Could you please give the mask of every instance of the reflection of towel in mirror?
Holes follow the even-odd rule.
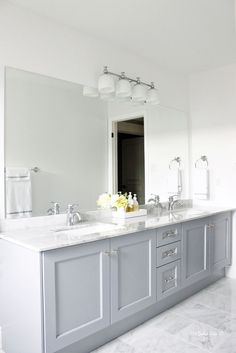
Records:
[[[197,199],[204,200],[208,200],[209,198],[209,169],[203,168],[196,168],[194,171],[194,198]]]
[[[32,217],[32,200],[31,183],[31,179],[30,170],[27,168],[6,168],[6,218],[15,218]]]
[[[170,169],[168,172],[168,177],[167,181],[168,185],[168,193],[169,195],[173,195],[180,194],[182,191],[182,171],[179,169]]]

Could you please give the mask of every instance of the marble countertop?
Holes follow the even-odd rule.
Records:
[[[0,238],[13,243],[24,247],[34,251],[41,252],[69,246],[87,243],[104,239],[114,238],[115,237],[170,225],[210,216],[216,214],[228,211],[233,211],[234,208],[220,207],[196,208],[181,209],[170,213],[166,213],[162,215],[149,215],[140,217],[136,217],[124,220],[122,219],[115,219],[111,217],[105,217],[91,221],[83,222],[73,227],[73,229],[62,229],[65,228],[64,224],[53,225],[46,225],[22,229],[6,230],[0,234]]]

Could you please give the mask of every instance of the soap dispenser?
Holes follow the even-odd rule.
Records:
[[[132,194],[133,193],[129,192],[128,199],[128,203],[127,212],[131,212],[135,209],[132,208],[134,208],[134,204],[132,196]]]
[[[133,202],[133,209],[134,211],[138,211],[139,209],[139,204],[137,199],[137,195],[135,194],[134,193]]]

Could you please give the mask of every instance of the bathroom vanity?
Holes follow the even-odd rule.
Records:
[[[80,353],[89,352],[191,295],[224,275],[224,270],[231,262],[231,210],[222,209],[203,211],[188,209],[159,217],[149,216],[130,221],[125,221],[121,226],[113,221],[95,226],[92,222],[72,230],[53,231],[47,227],[1,233],[0,259],[2,283],[0,294],[1,308],[0,319],[3,330],[3,348],[6,353]]]

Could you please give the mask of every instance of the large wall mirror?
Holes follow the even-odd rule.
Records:
[[[134,106],[130,103],[114,102],[107,102],[97,98],[84,97],[81,85],[12,68],[6,68],[5,73],[5,212],[7,218],[16,218],[46,215],[51,207],[51,201],[59,203],[61,213],[65,212],[68,203],[77,203],[82,211],[97,209],[96,201],[99,194],[108,191],[127,191],[136,192],[140,198],[140,202],[145,203],[152,193],[160,195],[165,201],[170,193],[176,191],[170,189],[168,180],[174,177],[175,171],[170,171],[169,164],[178,155],[181,159],[181,198],[188,198],[188,121],[186,113],[161,106]]]

